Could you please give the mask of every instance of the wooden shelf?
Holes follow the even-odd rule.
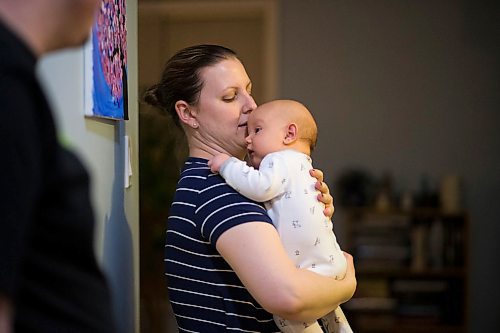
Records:
[[[463,267],[455,267],[433,268],[428,268],[421,270],[417,270],[406,267],[400,268],[364,268],[360,268],[356,267],[356,275],[368,276],[393,277],[402,278],[406,277],[419,278],[465,278],[467,273]]]
[[[430,333],[465,333],[466,329],[462,326],[447,325],[443,325],[435,324],[437,325],[419,324],[397,324],[393,326],[383,327],[372,326],[364,327],[358,327],[356,333],[360,332],[369,333],[423,333],[421,332]]]
[[[394,209],[379,211],[369,208],[349,209],[347,216],[345,247],[354,257],[358,287],[353,299],[344,305],[344,309],[353,329],[357,333],[410,333],[414,332],[437,333],[465,333],[467,325],[466,304],[467,300],[468,250],[468,216],[465,211],[458,214],[447,214],[435,208],[419,208],[406,211]]]

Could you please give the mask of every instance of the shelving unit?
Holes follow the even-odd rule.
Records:
[[[422,208],[409,211],[393,210],[378,211],[370,208],[349,208],[348,213],[346,248],[354,255],[358,285],[354,298],[342,306],[351,324],[356,333],[372,333],[379,332],[394,333],[398,332],[455,333],[465,333],[467,324],[467,239],[469,222],[467,214],[446,214],[435,208]]]

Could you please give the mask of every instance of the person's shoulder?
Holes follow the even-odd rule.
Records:
[[[190,157],[185,162],[181,171],[178,183],[178,187],[187,188],[199,193],[205,193],[210,192],[211,189],[218,186],[224,185],[225,183],[224,179],[218,174],[212,173],[208,165],[208,160],[199,158],[194,158]]]
[[[263,162],[265,160],[272,161],[270,160],[280,161],[278,160],[289,162],[299,162],[306,161],[304,162],[312,163],[311,159],[308,155],[293,149],[286,149],[268,154],[263,158]]]
[[[184,163],[182,170],[182,173],[205,174],[206,174],[210,173],[210,169],[208,166],[208,161],[205,159],[199,158],[189,157]]]
[[[16,79],[19,81],[26,78],[33,79],[35,75],[36,57],[29,49],[25,43],[23,42],[0,22],[0,48],[0,75],[2,78],[0,82],[5,81],[5,77],[9,79],[9,81]]]
[[[188,158],[184,163],[181,169],[179,183],[187,182],[191,183],[202,180],[206,180],[210,173],[211,173],[206,160],[199,159],[195,158]]]
[[[9,68],[4,68],[0,66],[0,95],[3,101],[13,100],[15,99],[22,103],[22,99],[33,97],[35,96],[34,94],[37,88],[35,78],[34,76],[31,76],[27,73],[23,73],[19,71],[13,70]]]
[[[3,46],[0,49],[0,97],[2,101],[2,109],[7,111],[11,108],[21,109],[26,108],[26,104],[31,105],[33,100],[38,98],[41,93],[35,71],[35,59],[22,46],[18,44],[0,31],[0,44]]]
[[[309,155],[306,154],[298,150],[291,148],[289,149],[284,149],[279,152],[280,153],[284,156],[295,156],[293,157],[301,156],[302,158],[307,157],[305,158],[309,158]]]
[[[286,158],[291,155],[291,153],[294,151],[287,149],[278,151],[275,152],[269,153],[261,160],[277,160]]]
[[[308,176],[310,171],[313,167],[312,160],[310,156],[299,151],[291,149],[287,149],[279,152],[279,154],[275,154],[273,162],[274,165],[278,164],[282,166],[282,169],[290,173],[305,172]]]
[[[4,124],[8,130],[12,130],[19,131],[22,126],[27,131],[32,131],[36,128],[29,128],[29,126],[34,126],[42,119],[41,115],[46,109],[46,102],[34,79],[22,74],[18,72],[7,70],[5,71],[0,67],[0,98],[2,105],[0,108],[0,115]],[[20,132],[25,134],[28,132]]]

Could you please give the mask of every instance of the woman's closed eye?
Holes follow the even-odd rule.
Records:
[[[228,96],[224,96],[223,98],[223,101],[228,103],[234,101],[236,98],[236,94]]]

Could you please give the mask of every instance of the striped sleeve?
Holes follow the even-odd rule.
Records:
[[[179,332],[197,332],[201,333],[234,331],[259,333],[279,332],[270,313],[266,312],[249,293],[226,261],[216,250],[215,243],[223,232],[238,224],[254,221],[272,223],[262,206],[243,197],[226,184],[220,176],[211,173],[204,159],[190,158],[183,169],[170,210],[167,227],[165,250],[165,272],[168,282],[169,299],[177,321]]]
[[[203,237],[213,244],[215,244],[217,240],[223,232],[235,226],[243,223],[259,221],[261,222],[272,223],[263,206],[243,196],[237,192],[222,180],[218,179],[215,185],[210,186],[200,192],[199,197],[200,204],[197,208],[195,212],[198,221],[200,221],[200,231]],[[220,178],[219,174],[210,176]]]

